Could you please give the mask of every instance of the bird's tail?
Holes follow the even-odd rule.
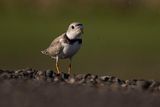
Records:
[[[47,55],[48,55],[48,53],[47,49],[43,50],[42,49],[41,53]]]

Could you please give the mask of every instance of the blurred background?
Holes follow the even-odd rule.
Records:
[[[28,67],[35,69],[39,69],[43,70],[48,69],[55,69],[55,62],[48,57],[49,56],[42,55],[40,51],[48,47],[52,40],[61,33],[65,32],[69,24],[74,21],[78,21],[84,24],[85,28],[83,38],[83,45],[80,51],[73,59],[73,66],[72,73],[89,73],[101,75],[112,75],[117,76],[122,79],[130,79],[139,78],[160,80],[160,0],[88,0],[0,0],[0,69],[20,69]],[[68,60],[60,61],[62,71],[66,71],[67,64]]]

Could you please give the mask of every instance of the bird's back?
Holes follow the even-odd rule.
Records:
[[[63,39],[64,34],[63,34],[59,36],[53,40],[48,48],[42,51],[43,54],[48,55],[52,57],[54,57],[60,53],[63,49],[63,47],[60,41],[60,39]]]

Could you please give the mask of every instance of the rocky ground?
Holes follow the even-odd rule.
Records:
[[[159,107],[160,103],[160,82],[152,80],[122,80],[116,77],[112,76],[100,76],[89,74],[84,74],[70,75],[63,73],[60,75],[58,75],[51,70],[42,71],[38,70],[28,69],[14,70],[0,70],[0,107],[39,107],[59,106],[66,107],[70,106],[71,107],[89,106],[96,107],[106,107],[106,106],[110,107],[114,107],[118,106],[123,107],[133,107],[137,106],[142,107]]]

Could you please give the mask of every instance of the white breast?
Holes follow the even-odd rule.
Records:
[[[64,49],[63,48],[63,53],[61,57],[62,58],[67,58],[71,57],[75,54],[77,53],[81,46],[82,45],[77,42],[75,42],[75,43],[71,45],[66,43],[63,43]]]

